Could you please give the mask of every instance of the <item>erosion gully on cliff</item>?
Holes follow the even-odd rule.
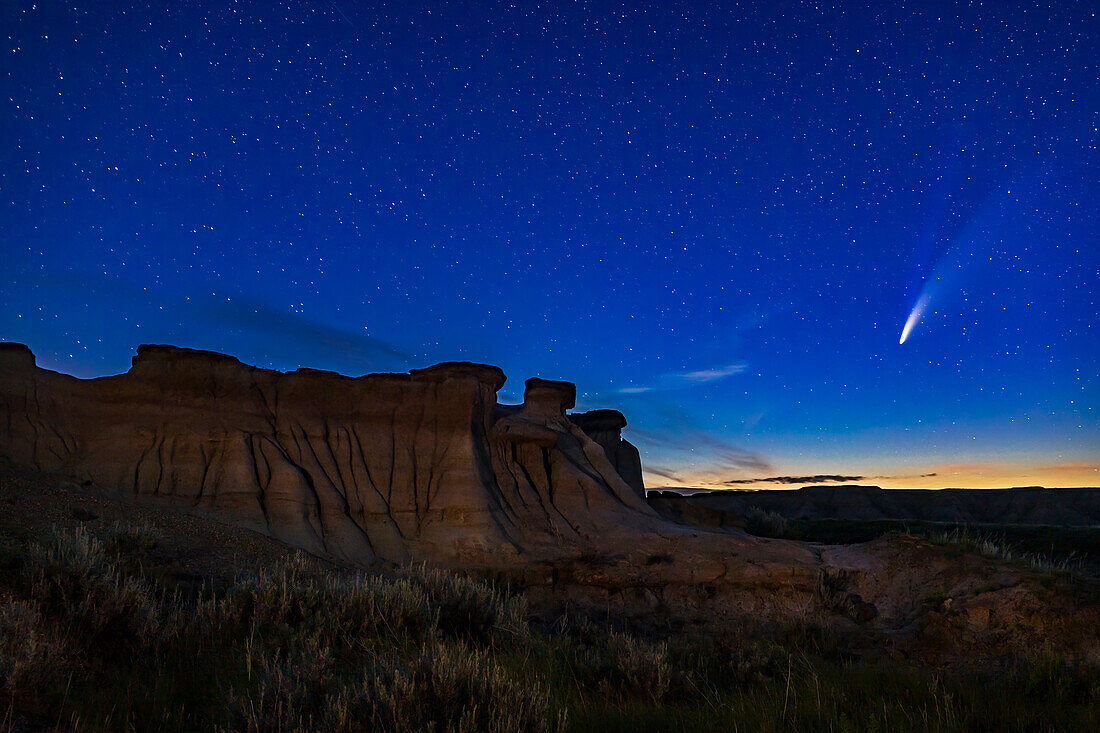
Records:
[[[375,374],[354,378],[308,368],[286,373],[249,367],[231,356],[168,346],[141,346],[126,374],[85,380],[39,368],[28,346],[0,342],[0,462],[123,499],[174,507],[259,531],[299,549],[360,565],[422,561],[455,568],[500,572],[523,587],[534,604],[576,604],[634,616],[662,614],[713,625],[744,616],[809,620],[852,625],[891,636],[892,648],[924,653],[920,632],[931,619],[958,632],[958,648],[1004,653],[1038,644],[1090,650],[1100,658],[1100,617],[1094,607],[1078,608],[1069,591],[1055,593],[1026,574],[980,557],[963,563],[914,538],[894,538],[840,548],[750,537],[743,532],[686,526],[660,517],[645,500],[638,453],[620,434],[627,421],[613,409],[568,415],[575,402],[574,384],[529,378],[522,406],[500,405],[495,396],[506,380],[500,368],[468,363],[446,363],[404,374]],[[946,590],[953,599],[951,616],[929,614],[921,599]],[[1037,613],[993,612],[1003,604],[1010,609],[1033,608]]]

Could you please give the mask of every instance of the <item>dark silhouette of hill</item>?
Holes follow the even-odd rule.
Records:
[[[701,492],[686,496],[674,491],[650,491],[650,504],[667,517],[708,526],[730,525],[733,517],[743,517],[754,508],[792,519],[827,519],[872,521],[885,520],[939,522],[959,524],[1009,524],[1087,527],[1100,525],[1100,488],[1065,488],[1021,487],[1002,489],[980,489],[904,490],[862,485],[805,486],[796,490],[726,490]]]

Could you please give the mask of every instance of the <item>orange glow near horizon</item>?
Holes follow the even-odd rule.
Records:
[[[902,469],[854,471],[841,477],[830,477],[823,471],[815,475],[804,471],[777,472],[771,476],[745,476],[742,483],[728,483],[728,471],[719,475],[712,471],[686,469],[674,479],[645,471],[646,487],[729,489],[796,489],[806,485],[831,485],[850,484],[875,485],[884,488],[936,489],[949,488],[1006,488],[1020,486],[1041,486],[1049,488],[1100,487],[1100,462],[1070,462],[1057,464],[983,463],[938,463],[919,467],[908,466]],[[782,480],[766,480],[780,478],[779,473],[785,473]]]

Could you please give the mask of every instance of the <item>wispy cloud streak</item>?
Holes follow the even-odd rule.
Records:
[[[291,342],[305,354],[320,348],[336,352],[368,365],[373,363],[380,357],[397,360],[406,364],[411,361],[411,357],[391,344],[366,334],[340,328],[243,296],[238,296],[220,300],[210,299],[199,304],[198,311],[208,318],[224,325],[233,325],[273,339],[281,339]]]
[[[711,368],[666,374],[660,377],[654,384],[646,385],[634,385],[619,389],[618,392],[625,395],[674,390],[688,388],[696,385],[716,382],[741,373],[747,370],[747,365],[742,363],[735,363]]]
[[[866,479],[866,476],[858,475],[828,475],[821,474],[805,476],[777,476],[762,478],[735,479],[721,482],[725,485],[748,485],[766,483],[793,484],[847,483]]]
[[[757,453],[745,450],[731,443],[704,432],[696,428],[682,427],[650,430],[629,429],[629,436],[645,447],[691,454],[706,463],[709,469],[718,472],[726,470],[739,470],[766,471],[772,468],[764,457]]]

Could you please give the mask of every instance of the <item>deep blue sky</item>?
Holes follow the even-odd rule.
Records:
[[[1091,3],[498,3],[336,2],[1,2],[0,187],[0,339],[29,343],[44,366],[87,377],[124,371],[138,343],[165,342],[229,352],[250,363],[283,369],[306,365],[356,374],[462,359],[500,364],[511,377],[503,392],[517,398],[530,375],[576,381],[583,407],[620,407],[651,469],[650,485],[828,472],[864,476],[884,485],[1100,483],[1098,291],[1100,287],[1099,23]],[[928,306],[904,344],[898,344],[904,322],[924,294]]]

